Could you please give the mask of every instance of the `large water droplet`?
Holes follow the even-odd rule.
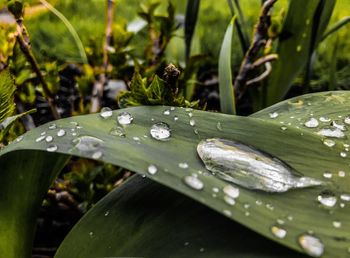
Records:
[[[239,197],[240,192],[239,188],[235,187],[231,185],[227,185],[223,188],[223,192],[228,196],[234,199]]]
[[[344,138],[345,136],[344,132],[337,128],[324,128],[320,130],[316,133],[318,134],[326,137],[339,138]]]
[[[329,191],[325,191],[323,192],[317,196],[317,200],[325,207],[334,207],[337,202],[337,197],[331,192]]]
[[[122,125],[128,125],[132,123],[133,119],[132,115],[129,113],[127,112],[123,112],[119,114],[117,118],[119,124]]]
[[[345,125],[340,123],[341,122],[333,121],[331,124],[333,127],[338,129],[342,131],[346,131],[346,127]]]
[[[349,202],[350,200],[350,194],[341,194],[340,196],[341,200]]]
[[[153,138],[160,141],[168,141],[171,136],[171,131],[169,125],[165,123],[161,122],[160,122],[153,125],[152,126],[150,130],[150,133],[152,137]]]
[[[322,182],[316,179],[301,176],[290,167],[278,159],[250,147],[237,142],[221,139],[214,138],[201,141],[197,147],[198,154],[204,163],[207,169],[216,176],[228,182],[234,183],[249,189],[255,189],[270,192],[284,192],[294,188],[301,188],[315,186],[322,184]]]
[[[185,184],[195,190],[202,190],[204,187],[204,183],[198,178],[194,176],[185,176],[183,180]]]
[[[287,236],[287,231],[284,229],[277,226],[272,226],[271,229],[272,234],[278,238],[282,239],[285,238],[286,234]]]
[[[303,234],[305,235],[301,235],[298,240],[300,245],[307,254],[314,257],[319,257],[323,255],[324,251],[324,246],[320,239],[317,238],[317,237],[307,234]]]
[[[113,114],[113,112],[111,108],[107,107],[104,107],[101,109],[100,116],[105,119],[110,118]]]
[[[52,142],[53,141],[53,137],[51,136],[47,136],[45,139],[46,142]]]
[[[303,124],[305,125],[305,126],[309,128],[314,128],[318,126],[319,124],[318,120],[315,118],[311,118]]]

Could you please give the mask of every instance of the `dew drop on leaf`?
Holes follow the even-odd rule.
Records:
[[[314,128],[318,127],[319,123],[317,119],[315,118],[311,118],[303,124],[305,125],[305,126],[309,128]]]
[[[328,191],[325,191],[323,192],[317,196],[317,198],[318,202],[324,206],[329,208],[334,207],[337,202],[337,198],[332,192]]]
[[[99,154],[100,156],[101,148],[103,147],[103,143],[104,143],[101,139],[91,136],[79,136],[79,137],[75,139],[72,141],[75,148],[81,152],[81,154],[93,157],[94,158],[96,158]]]
[[[64,129],[60,129],[57,133],[58,138],[59,137],[63,137],[66,133]]]
[[[271,229],[271,233],[276,237],[280,239],[286,238],[284,237],[287,235],[287,231],[284,229],[280,227],[276,226],[272,226]]]
[[[223,139],[214,138],[201,141],[197,147],[197,152],[207,169],[215,176],[225,181],[239,185],[248,189],[254,189],[269,192],[284,192],[294,188],[301,188],[315,186],[322,184],[322,182],[314,178],[303,177],[286,164],[276,158],[240,143]]]
[[[170,115],[170,110],[166,110],[162,113],[165,115]]]
[[[204,187],[204,183],[198,178],[192,175],[193,176],[185,176],[183,179],[184,183],[191,188],[195,190],[202,190]]]
[[[276,112],[272,112],[274,113],[269,113],[269,117],[272,119],[274,119],[278,117],[280,115]]]
[[[224,198],[224,200],[227,204],[232,206],[235,205],[236,202],[234,198],[228,197],[230,196],[225,195]]]
[[[58,128],[57,127],[57,125],[55,124],[51,124],[51,126],[50,124],[48,128],[51,130]]]
[[[335,141],[334,141],[330,139],[324,139],[323,142],[323,144],[329,147],[332,147],[336,144]]]
[[[46,137],[47,136],[43,135],[37,138],[36,139],[36,140],[34,141],[39,142],[43,141]]]
[[[110,118],[113,114],[113,112],[111,108],[107,107],[104,107],[101,109],[100,116],[105,119]]]
[[[196,124],[194,119],[190,119],[190,122],[189,122],[192,127],[196,125],[194,124]]]
[[[109,133],[114,136],[124,137],[126,136],[126,132],[125,132],[124,128],[120,127],[121,126],[117,126],[113,128],[112,128]]]
[[[340,228],[342,224],[341,221],[333,221],[332,223],[334,228]]]
[[[103,152],[101,151],[97,151],[93,153],[92,156],[93,159],[98,159],[102,158],[103,154]]]
[[[53,137],[51,136],[47,136],[45,139],[46,142],[52,142],[53,141]]]
[[[187,163],[183,162],[184,163],[180,163],[178,164],[179,168],[186,169],[189,167]]]
[[[46,150],[49,152],[56,152],[58,150],[58,146],[54,144],[49,146],[48,146]]]
[[[308,234],[304,234],[299,237],[298,241],[300,245],[307,254],[314,257],[319,257],[323,255],[324,251],[324,246],[320,239],[314,236]]]
[[[156,166],[154,165],[149,165],[147,171],[149,174],[154,175],[156,174],[158,170]]]
[[[341,200],[348,202],[350,201],[350,194],[349,194],[343,193],[345,194],[341,194],[340,197]]]
[[[120,125],[128,125],[132,123],[133,119],[132,115],[130,113],[126,112],[124,112],[120,113],[117,117],[117,120]]]
[[[339,138],[344,138],[345,136],[344,132],[337,128],[324,128],[320,130],[316,133],[318,134],[326,137]]]
[[[151,133],[152,138],[161,141],[166,141],[170,139],[171,135],[171,130],[168,124],[167,124],[163,122],[160,122],[153,125],[152,126],[150,130],[150,135]]]
[[[227,185],[223,188],[223,192],[228,196],[234,199],[239,197],[240,193],[240,192],[239,188],[235,187],[231,185]]]
[[[350,124],[350,115],[344,118],[344,123],[348,124],[349,126]]]

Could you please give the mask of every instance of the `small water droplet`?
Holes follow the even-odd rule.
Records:
[[[133,137],[133,140],[137,142],[140,142],[141,139],[138,137]]]
[[[336,143],[334,143],[336,142],[330,139],[324,139],[323,142],[323,144],[329,147],[331,147],[335,146]]]
[[[282,126],[281,129],[283,131],[287,130],[287,127],[286,126]]]
[[[315,118],[311,118],[303,124],[305,125],[305,126],[309,128],[314,128],[318,127],[319,123],[317,119]]]
[[[178,119],[178,116],[175,115],[174,117],[174,121],[178,121],[179,117]]]
[[[333,221],[332,223],[335,228],[340,228],[342,224],[341,221]]]
[[[302,50],[302,46],[300,45],[298,45],[296,49],[297,52],[301,52]]]
[[[60,129],[57,133],[58,138],[59,137],[63,137],[66,133],[64,129]]]
[[[318,195],[317,200],[325,207],[334,207],[337,202],[337,198],[332,192],[328,191],[325,191]]]
[[[54,144],[49,146],[48,146],[46,150],[49,152],[56,152],[58,150],[58,146]]]
[[[326,137],[337,138],[344,138],[345,136],[344,132],[337,128],[325,128],[321,129],[321,130],[316,133],[318,134]]]
[[[344,158],[347,157],[347,153],[345,152],[340,152],[340,156]]]
[[[196,125],[194,124],[196,124],[194,119],[190,119],[190,124],[192,127]]]
[[[178,166],[183,169],[187,169],[189,167],[187,163],[183,162],[184,163],[179,163]]]
[[[41,136],[46,135],[46,132],[45,131],[40,134]]]
[[[92,156],[93,159],[99,159],[103,156],[103,152],[101,151],[97,151],[93,153]]]
[[[113,112],[111,108],[107,107],[104,107],[101,109],[100,116],[105,119],[110,118],[113,114]]]
[[[15,139],[15,142],[19,142],[23,140],[24,138],[24,136],[22,135],[18,137]]]
[[[319,121],[323,122],[324,123],[329,122],[332,120],[330,118],[321,116],[319,119]]]
[[[227,185],[223,188],[223,192],[228,196],[234,199],[239,197],[240,193],[240,192],[239,188],[235,187],[231,185]]]
[[[349,126],[350,124],[350,114],[348,117],[347,115],[344,119],[344,123],[348,124]]]
[[[348,202],[350,201],[350,194],[341,194],[340,196],[341,200]]]
[[[91,230],[91,232],[89,232],[90,239],[91,238],[95,235],[94,234]]]
[[[341,124],[336,121],[332,121],[331,126],[333,126],[333,127],[338,129],[342,131],[346,131],[346,126],[343,124]]]
[[[107,216],[109,215],[110,211],[106,211],[104,214],[104,216],[108,217]]]
[[[311,256],[315,257],[319,257],[323,255],[324,251],[324,246],[320,239],[319,239],[316,237],[308,234],[304,234],[299,237],[298,242],[305,252]]]
[[[244,214],[246,215],[244,216],[248,216],[246,217],[250,216],[250,212],[248,211],[247,210]]]
[[[126,133],[124,129],[125,128],[119,127],[121,126],[117,126],[113,128],[112,128],[109,133],[114,136],[123,137],[127,136],[126,135]]]
[[[256,205],[260,206],[264,203],[260,200],[257,200],[255,201]]]
[[[202,190],[204,187],[204,183],[198,178],[194,176],[185,176],[183,179],[184,183],[191,188],[195,190]]]
[[[276,237],[280,239],[286,238],[284,237],[287,235],[287,231],[284,229],[277,226],[272,226],[271,229],[272,234]]]
[[[170,110],[173,111],[175,110],[175,107],[171,107]]]
[[[117,118],[119,124],[122,125],[128,125],[132,123],[133,119],[132,115],[129,113],[127,112],[123,112],[119,114]]]
[[[276,112],[272,112],[274,113],[269,113],[269,117],[272,119],[274,119],[278,117],[280,115]]]
[[[199,252],[200,250],[200,252],[204,252],[205,249],[204,248],[200,248]]]
[[[213,187],[212,190],[213,192],[218,193],[219,192],[219,188],[215,187]]]
[[[149,174],[154,175],[156,174],[158,170],[156,166],[154,165],[149,165],[147,170]]]
[[[323,177],[328,179],[332,178],[332,173],[328,171],[323,173]]]
[[[197,147],[197,153],[209,171],[215,176],[225,181],[236,184],[249,189],[255,189],[270,192],[284,192],[294,188],[301,188],[315,186],[322,184],[322,182],[313,178],[303,177],[286,164],[276,158],[240,143],[223,139],[214,138],[201,141]]]
[[[231,217],[232,215],[231,211],[227,210],[223,210],[224,215],[227,215],[225,216]]]
[[[341,177],[345,177],[346,174],[345,171],[338,171],[338,176]]]
[[[224,197],[224,201],[228,204],[232,206],[235,205],[236,202],[234,198],[228,197],[230,196],[225,195]]]
[[[57,127],[57,125],[55,124],[51,124],[51,126],[50,124],[48,128],[51,130],[58,128]]]
[[[45,139],[46,142],[52,142],[53,141],[53,137],[51,136],[47,136]]]
[[[72,142],[76,149],[78,149],[82,154],[87,155],[93,157],[93,158],[98,156],[100,152],[104,142],[102,140],[92,136],[80,136],[72,141]]]
[[[166,110],[162,113],[165,115],[170,115],[170,110]]]
[[[222,131],[223,130],[221,122],[217,122],[216,128],[220,131]]]
[[[160,141],[166,141],[170,139],[171,135],[171,130],[168,124],[161,122],[160,122],[153,125],[152,126],[150,130],[150,133],[152,137],[153,138]]]
[[[46,137],[45,135],[44,135],[42,136],[41,136],[35,139],[37,140],[34,141],[39,142],[43,141]]]

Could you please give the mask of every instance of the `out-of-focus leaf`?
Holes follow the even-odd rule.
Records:
[[[0,142],[2,141],[4,137],[8,132],[11,128],[11,127],[16,121],[24,116],[28,115],[32,113],[36,112],[36,109],[31,109],[33,110],[30,110],[21,114],[9,117],[4,120],[0,123]]]
[[[300,258],[305,256],[290,250],[264,238],[240,225],[233,222],[200,204],[178,193],[144,178],[134,177],[118,189],[111,193],[90,210],[68,235],[57,252],[55,258],[78,257],[90,258],[101,257],[190,257],[211,258],[215,257],[226,258],[232,257],[237,258],[293,258]]]
[[[231,55],[232,39],[234,22],[235,20],[235,16],[231,21],[226,31],[224,39],[222,45],[219,58],[219,68],[218,66],[219,74],[219,82],[220,102],[221,112],[228,114],[236,114],[235,101],[234,91],[232,81]]]
[[[14,95],[16,88],[14,81],[8,69],[6,69],[0,72],[0,123],[4,121],[7,117],[11,116],[15,109],[14,96]]]
[[[186,50],[185,57],[186,55],[186,60],[188,60],[190,56],[192,39],[193,37],[197,21],[198,14],[200,5],[200,0],[187,0],[186,14],[185,21],[185,44]]]
[[[290,88],[292,83],[302,70],[308,61],[311,53],[312,53],[319,42],[327,26],[335,5],[335,0],[321,0],[307,1],[291,0],[288,11],[278,43],[277,53],[279,58],[273,65],[272,73],[270,75],[267,82],[267,88],[266,105],[269,106],[283,99]],[[320,20],[318,24],[314,24],[316,20]],[[317,13],[317,10],[321,10],[321,13]],[[323,8],[319,8],[321,4]],[[309,48],[313,45],[313,49]]]

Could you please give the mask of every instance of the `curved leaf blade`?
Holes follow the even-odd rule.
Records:
[[[14,80],[11,75],[8,69],[6,69],[0,72],[0,123],[4,121],[3,120],[12,115],[15,109],[14,97],[14,93],[16,89],[16,87],[14,83]]]
[[[21,142],[10,145],[0,153],[0,164],[14,151],[23,150],[34,153],[44,160],[48,153],[44,152],[52,144],[57,144],[57,152],[90,158],[94,156],[106,162],[121,166],[142,174],[147,174],[148,165],[156,165],[158,173],[148,176],[153,180],[184,194],[218,211],[232,219],[275,241],[299,251],[303,251],[298,242],[299,235],[311,231],[325,244],[324,257],[341,257],[346,255],[350,237],[349,233],[350,220],[347,214],[349,207],[345,204],[341,206],[340,198],[330,216],[329,210],[320,207],[316,197],[325,190],[334,192],[337,197],[348,189],[350,178],[337,176],[338,171],[344,171],[348,174],[348,157],[342,157],[338,154],[345,148],[340,143],[330,149],[321,142],[324,138],[307,128],[289,128],[283,131],[281,124],[268,120],[232,116],[180,108],[171,109],[167,107],[136,107],[113,112],[113,118],[105,119],[96,114],[60,120],[56,122],[57,129],[49,130],[49,125],[45,125],[27,133]],[[325,185],[319,187],[296,190],[281,194],[271,194],[240,188],[240,195],[233,207],[225,202],[222,190],[227,184],[206,171],[196,152],[196,147],[200,140],[207,138],[222,138],[239,141],[254,147],[281,159],[303,175],[326,181]],[[64,129],[69,133],[76,122],[81,126],[75,131],[81,136],[93,136],[103,141],[103,156],[95,156],[91,153],[83,153],[74,147],[73,140],[77,137],[68,133],[63,137],[56,137],[57,130]],[[150,137],[150,128],[156,122],[164,122],[170,125],[172,132],[171,140],[164,142],[157,141]],[[116,116],[122,112],[129,112],[134,118],[133,123],[125,127],[126,137],[117,137],[109,133],[116,125]],[[184,184],[184,177],[194,174],[204,183],[204,189],[198,192]],[[346,92],[334,93],[336,100],[341,96],[345,101],[334,116],[345,116],[349,109],[350,94]],[[284,222],[283,227],[288,232],[284,239],[277,238],[271,232],[271,227],[280,221]],[[34,142],[45,130],[56,139],[52,142]],[[324,171],[331,171],[334,175],[332,180],[328,180],[323,177]],[[341,220],[341,228],[333,227],[333,222]],[[219,193],[213,198],[213,188],[219,189]],[[185,162],[190,166],[186,169],[178,165]],[[10,168],[0,172],[5,175],[11,172]],[[3,192],[4,196],[12,196],[9,190]],[[324,98],[323,92],[317,102]],[[164,114],[164,110],[169,110],[169,115]],[[10,183],[2,180],[1,185]],[[37,172],[28,170],[29,174]],[[21,199],[20,193],[16,198]]]
[[[214,257],[257,258],[302,257],[302,255],[274,243],[233,222],[200,204],[172,190],[141,177],[133,177],[121,187],[112,192],[91,209],[78,223],[65,239],[56,254],[55,258],[78,257],[116,257]]]

